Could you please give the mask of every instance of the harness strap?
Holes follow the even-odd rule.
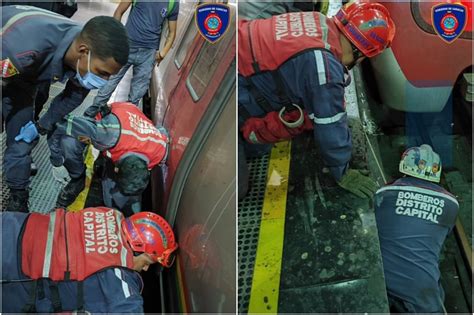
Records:
[[[27,304],[23,307],[22,311],[26,313],[36,313],[36,294],[37,290],[38,280],[34,280],[33,282],[32,280],[32,288],[29,294],[29,300]]]
[[[245,78],[248,84],[250,93],[251,93],[255,100],[258,106],[263,110],[265,114],[267,114],[275,110],[273,108],[268,101],[260,92],[250,79]]]
[[[80,313],[85,313],[84,300],[84,285],[83,281],[78,281],[77,284],[77,312]]]
[[[285,91],[285,86],[282,79],[281,74],[277,71],[271,71],[272,76],[275,82],[277,91],[277,95],[279,99],[283,106],[284,107],[289,108],[291,107],[292,103],[287,95],[284,91]]]
[[[56,313],[62,312],[62,306],[60,298],[59,290],[57,285],[56,282],[51,282],[50,287],[51,296],[51,300],[53,307],[53,311]]]

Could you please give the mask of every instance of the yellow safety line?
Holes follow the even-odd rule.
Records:
[[[77,212],[84,209],[85,204],[89,191],[92,179],[93,173],[93,167],[95,159],[92,153],[92,147],[90,144],[87,149],[87,152],[85,160],[86,168],[86,181],[84,190],[80,193],[73,203],[68,207],[68,211]]]
[[[267,177],[267,182],[262,212],[262,216],[255,264],[249,306],[249,313],[277,313],[278,309],[279,289],[283,246],[287,193],[289,173],[291,141],[277,143],[271,153]]]

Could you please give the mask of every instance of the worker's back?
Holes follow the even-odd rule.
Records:
[[[446,237],[454,225],[459,206],[457,200],[440,186],[420,179],[407,177],[396,180],[393,184],[383,187],[377,191],[375,201],[375,211],[382,253],[384,269],[388,294],[407,302],[413,305],[406,305],[408,311],[427,312],[441,311],[444,293],[439,283],[440,273],[438,265],[439,255]]]

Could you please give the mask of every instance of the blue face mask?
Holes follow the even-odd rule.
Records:
[[[108,81],[98,76],[91,72],[90,71],[90,52],[89,50],[88,57],[88,71],[83,78],[82,76],[81,76],[78,68],[79,60],[77,61],[76,68],[76,78],[83,87],[90,90],[93,89],[99,89],[104,86],[107,82]]]

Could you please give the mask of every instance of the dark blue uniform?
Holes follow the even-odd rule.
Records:
[[[84,307],[86,311],[97,313],[143,313],[143,300],[140,294],[143,286],[142,280],[139,274],[132,270],[121,268],[109,268],[94,274],[84,280]],[[16,313],[21,312],[23,308],[29,301],[30,293],[33,283],[32,281],[20,282],[15,282],[11,280],[28,280],[21,271],[20,253],[18,243],[21,238],[21,230],[29,214],[14,212],[6,212],[0,214],[2,222],[2,303],[1,312],[10,313]],[[57,282],[62,310],[67,311],[77,310],[77,282],[73,281]],[[35,306],[37,312],[53,312],[53,307],[50,288],[51,280],[44,279],[38,284],[39,288],[37,292],[44,292],[44,294],[37,293]]]
[[[314,134],[316,141],[319,145],[324,161],[331,171],[335,179],[339,180],[344,173],[351,156],[352,144],[350,130],[348,126],[344,100],[344,89],[346,85],[345,68],[330,51],[323,50],[309,50],[292,58],[280,66],[277,71],[279,72],[284,84],[284,92],[291,102],[303,107],[308,113],[314,124]],[[284,106],[279,99],[279,95],[273,75],[268,71],[253,75],[248,80],[239,75],[238,98],[239,106],[244,107],[247,113],[253,117],[261,117],[266,113],[258,105],[249,88],[249,80],[277,112]],[[244,122],[246,118],[239,114],[239,129]]]
[[[47,82],[67,81],[65,90],[53,100],[49,109],[39,120],[40,126],[47,130],[52,130],[55,123],[82,103],[89,91],[81,86],[74,78],[77,70],[66,68],[63,62],[64,55],[73,41],[81,31],[82,25],[60,15],[34,7],[17,5],[2,7],[2,65],[10,67],[2,70],[2,116],[6,123],[7,141],[7,147],[4,159],[4,170],[8,187],[15,189],[26,189],[29,184],[31,158],[30,153],[36,142],[29,144],[23,141],[15,141],[14,138],[28,121],[33,120],[34,103],[38,85]]]
[[[455,223],[459,205],[454,196],[436,184],[414,178],[406,177],[382,188],[377,191],[375,201],[375,212],[379,234],[387,290],[389,297],[401,301],[408,312],[443,312],[444,292],[440,283],[440,273],[438,265],[439,256],[445,239]]]

